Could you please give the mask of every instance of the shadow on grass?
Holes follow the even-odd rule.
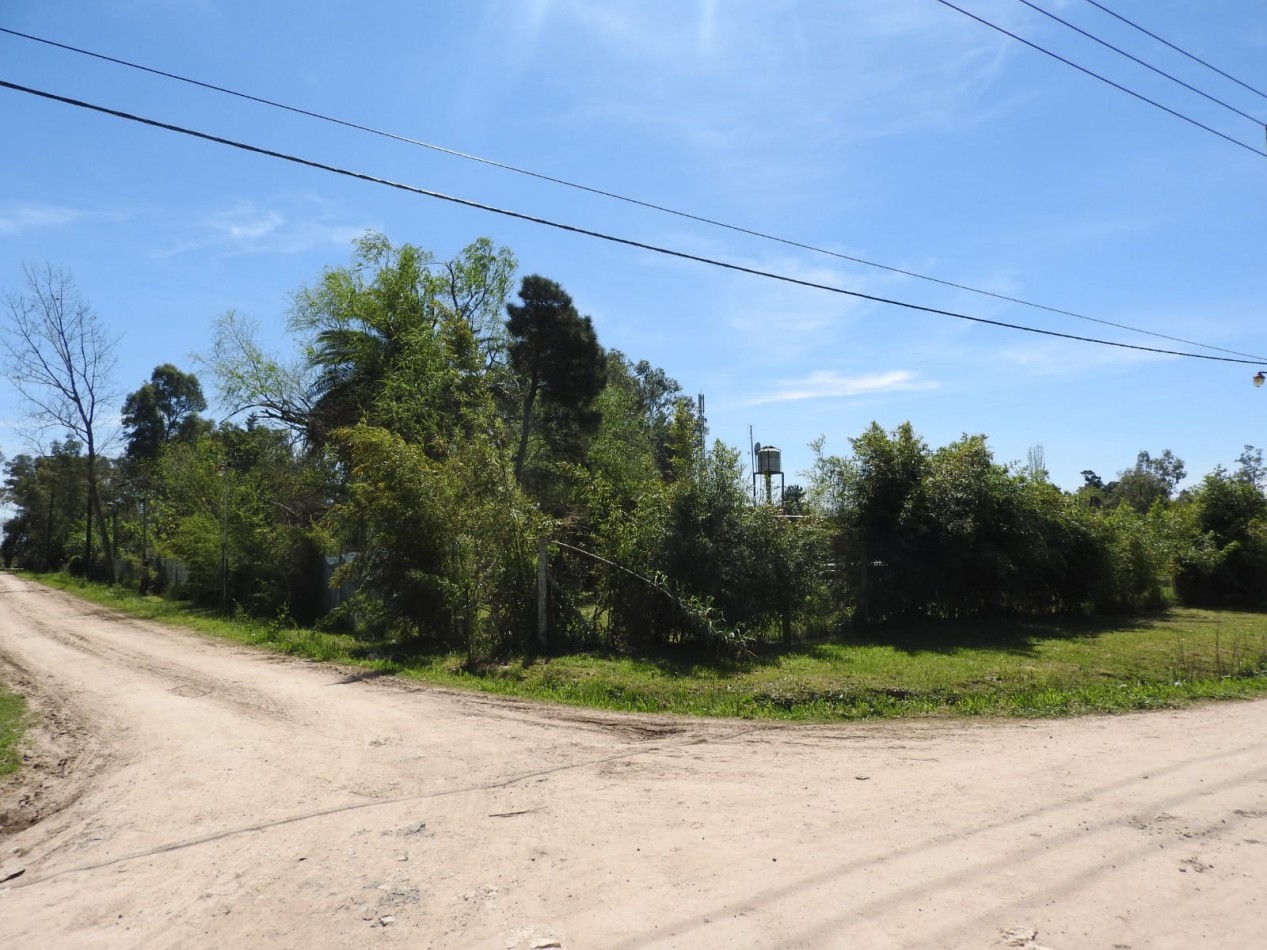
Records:
[[[825,643],[856,646],[887,646],[909,654],[932,653],[951,653],[963,649],[988,650],[1020,656],[1034,655],[1038,642],[1054,640],[1093,639],[1107,633],[1165,628],[1170,613],[1167,609],[1152,612],[1124,615],[1090,616],[1068,616],[1037,619],[1029,618],[992,618],[967,621],[925,621],[851,627],[823,641],[806,644],[811,649]]]
[[[452,656],[456,649],[436,638],[420,638],[398,639],[358,639],[357,644],[348,650],[348,655],[353,659],[370,662],[377,661],[387,662],[403,668],[426,663],[439,657]]]
[[[1062,639],[1096,638],[1107,633],[1165,628],[1170,613],[1165,609],[1150,613],[1093,617],[1064,617],[1037,619],[995,618],[966,621],[924,621],[849,627],[837,633],[800,640],[788,646],[771,639],[754,644],[752,655],[743,659],[719,657],[703,647],[685,644],[668,644],[654,651],[641,651],[625,657],[655,667],[661,674],[688,677],[706,674],[722,678],[748,673],[763,667],[775,666],[790,656],[829,662],[837,658],[839,647],[888,647],[913,656],[923,654],[950,654],[964,649],[993,651],[1014,656],[1035,656],[1041,642]]]
[[[704,674],[721,678],[744,674],[761,667],[777,664],[780,654],[768,654],[763,643],[748,658],[734,658],[720,657],[705,648],[688,644],[667,644],[656,651],[644,650],[629,654],[624,658],[653,667],[662,675],[677,677],[695,677]]]

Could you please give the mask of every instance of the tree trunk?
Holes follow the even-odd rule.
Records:
[[[90,449],[87,460],[87,479],[86,520],[84,546],[84,558],[83,569],[85,578],[91,578],[92,527],[93,523],[93,495],[95,483],[95,459]]]
[[[114,551],[107,522],[102,507],[96,477],[96,461],[95,452],[90,450],[88,461],[89,483],[88,487],[89,499],[89,520],[88,529],[90,535],[92,522],[92,513],[95,512],[103,557],[105,561],[107,582],[112,586],[116,583],[117,579]],[[91,562],[89,560],[87,567],[90,575]],[[90,539],[86,544],[90,545]]]
[[[518,450],[516,455],[514,473],[516,481],[520,481],[529,438],[531,413],[534,405],[538,387],[538,381],[535,377],[531,383],[525,403],[520,441]]]
[[[49,506],[45,544],[44,571],[48,572],[52,570],[52,541],[56,495],[56,487],[55,484],[50,488],[49,497]]]

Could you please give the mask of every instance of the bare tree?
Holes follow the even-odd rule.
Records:
[[[1045,457],[1045,448],[1040,444],[1027,448],[1027,460],[1023,471],[1035,482],[1045,482],[1049,480],[1049,472],[1046,466]]]
[[[58,266],[24,264],[25,290],[4,295],[7,322],[0,330],[0,353],[5,359],[4,372],[30,407],[30,417],[39,429],[64,429],[84,444],[86,455],[87,500],[84,551],[84,570],[90,570],[92,559],[92,531],[95,516],[110,583],[116,581],[113,552],[98,488],[97,459],[104,446],[100,412],[118,399],[109,379],[116,363],[116,339],[109,336],[96,313],[80,295],[72,277]]]
[[[312,393],[315,387],[314,374],[299,361],[285,363],[263,349],[257,340],[258,328],[254,321],[231,310],[217,319],[211,354],[196,361],[215,378],[221,405],[229,409],[228,418],[248,410],[269,421],[277,422],[295,433],[306,433],[310,428],[315,410]]]

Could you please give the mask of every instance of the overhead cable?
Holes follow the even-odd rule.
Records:
[[[730,231],[975,294],[1055,314],[1183,344],[1241,356],[1251,355],[1131,326],[1079,313],[857,257],[795,240],[732,224],[575,182],[328,115],[261,97],[7,28],[0,26],[0,32],[263,105],[455,157],[640,207]]]
[[[1228,73],[1162,37],[1103,5],[1095,0],[1086,0],[1093,6],[1144,34],[1218,74],[1267,100],[1266,93]]]
[[[1258,156],[1267,158],[1267,153],[1150,98],[1021,36],[1014,33],[1001,26],[946,0],[935,1],[966,16],[1002,34],[1133,97]]]
[[[1233,364],[1261,365],[1262,359],[1244,359],[1163,349],[1088,337],[990,319],[884,297],[703,256],[563,223],[391,180],[207,133],[6,81],[0,79],[0,87],[160,129],[307,167],[518,220],[679,259],[686,260],[740,273],[913,311],[1046,336],[1142,352]]]
[[[1028,0],[1017,1],[1089,39],[1165,78],[1250,121],[1261,128],[1265,125],[1262,120],[1204,91],[1089,32]]]

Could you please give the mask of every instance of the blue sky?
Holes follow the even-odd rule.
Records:
[[[1097,318],[1242,352],[1266,355],[1267,161],[1031,50],[931,0],[467,0],[461,3],[202,0],[9,0],[0,11],[1,26],[844,254]],[[482,234],[514,250],[524,273],[542,273],[565,286],[608,346],[664,367],[691,394],[704,393],[712,435],[747,451],[748,436],[781,446],[790,483],[812,460],[806,444],[821,434],[834,454],[873,420],[888,428],[907,420],[935,447],[968,433],[985,433],[1000,462],[1021,461],[1039,444],[1056,483],[1074,489],[1088,467],[1109,478],[1145,451],[1174,450],[1195,477],[1234,461],[1244,444],[1267,445],[1267,392],[1249,386],[1255,368],[1142,353],[966,323],[658,256],[307,169],[0,89],[0,289],[20,290],[22,262],[64,266],[120,341],[119,392],[135,390],[162,361],[193,370],[218,315],[231,308],[254,318],[275,350],[292,350],[284,332],[290,293],[349,258],[352,239],[369,228],[448,257]],[[975,316],[1147,346],[1193,349],[673,217],[251,103],[0,34],[0,78],[357,171],[728,262]],[[1105,5],[1256,87],[1267,91],[1267,9],[1260,0],[1104,0]],[[1264,129],[1145,71],[1012,0],[958,0],[963,6],[1261,151]],[[1267,101],[1128,29],[1084,0],[1035,1],[1253,115],[1267,118]],[[21,407],[8,389],[0,391],[0,452],[23,452]]]

